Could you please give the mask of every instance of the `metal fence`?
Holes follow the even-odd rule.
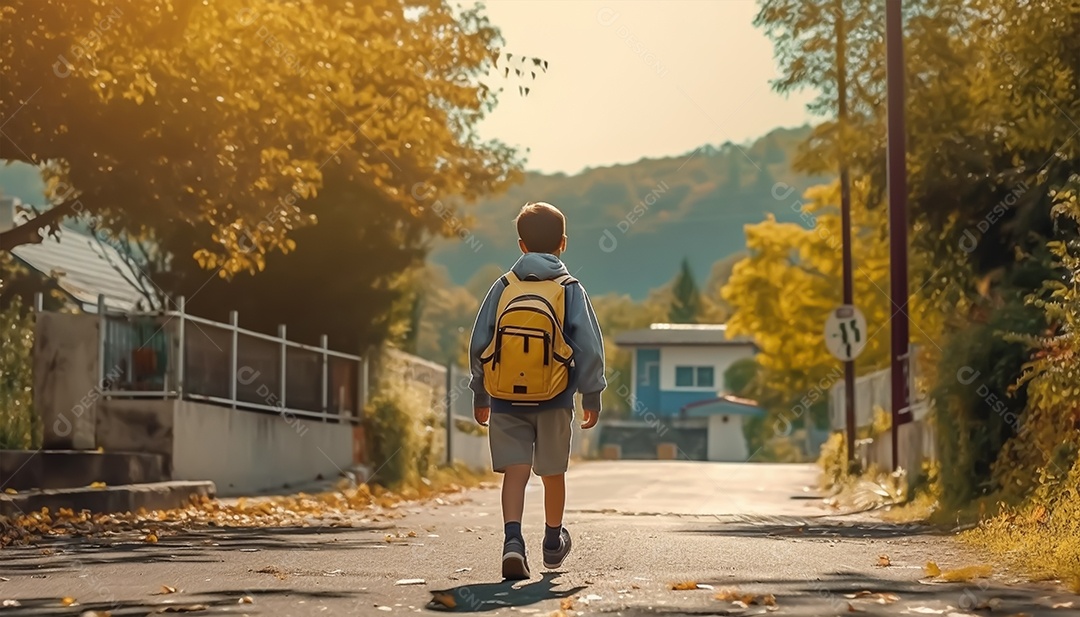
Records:
[[[206,401],[239,409],[321,418],[325,421],[357,423],[361,418],[367,378],[367,362],[362,356],[329,350],[327,337],[323,336],[317,347],[288,340],[284,326],[280,326],[276,336],[240,328],[238,313],[232,312],[229,323],[222,323],[185,313],[183,297],[177,300],[177,310],[148,313],[117,313],[108,311],[101,296],[98,303],[98,317],[100,321],[100,382],[105,395],[112,398],[177,398]]]

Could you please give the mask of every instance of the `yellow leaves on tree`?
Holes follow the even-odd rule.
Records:
[[[137,230],[170,229],[178,224],[195,226],[201,235],[192,250],[200,265],[226,275],[263,268],[268,251],[290,249],[289,232],[315,222],[308,200],[329,190],[350,204],[371,196],[390,202],[388,216],[422,220],[427,231],[448,234],[445,218],[417,195],[471,198],[495,189],[518,173],[520,163],[512,148],[477,140],[474,127],[495,104],[495,91],[482,82],[498,56],[501,36],[478,8],[463,11],[441,1],[416,4],[400,0],[252,3],[242,0],[118,4],[109,0],[89,0],[73,4],[56,0],[14,0],[0,12],[0,100],[10,103],[4,131],[12,146],[4,157],[46,167],[57,214],[90,213],[106,228]],[[2,237],[4,247],[35,241],[37,228],[49,223],[45,216]]]
[[[828,313],[842,302],[842,257],[838,183],[810,188],[805,195],[802,210],[803,224],[778,222],[771,216],[764,222],[746,227],[747,247],[751,255],[737,264],[721,295],[734,311],[727,328],[730,336],[752,336],[761,350],[758,360],[764,371],[764,387],[783,401],[797,400],[816,387],[824,390],[837,378],[828,379],[838,364],[824,346],[823,327]],[[866,182],[852,183],[854,291],[855,302],[868,321],[868,342],[858,363],[868,370],[886,363],[889,343],[887,321],[889,317],[887,223],[884,211],[869,211],[865,206]]]

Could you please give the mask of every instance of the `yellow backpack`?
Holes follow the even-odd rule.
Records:
[[[565,304],[565,286],[577,281],[567,274],[552,280],[522,280],[510,272],[503,277],[507,284],[499,299],[494,337],[481,357],[484,368],[484,382],[487,392],[495,398],[528,404],[552,399],[567,388],[573,351],[566,340],[563,331]]]

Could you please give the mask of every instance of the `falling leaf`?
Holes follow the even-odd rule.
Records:
[[[426,583],[425,579],[403,579],[396,581],[395,585],[399,586],[416,585],[422,585]]]
[[[151,595],[162,595],[173,594],[178,592],[177,588],[165,585],[162,585],[161,589],[157,592],[152,593]]]
[[[885,554],[878,555],[878,566],[883,567],[887,567],[891,566],[891,562],[889,557]]]
[[[438,606],[450,609],[456,608],[456,601],[453,595],[448,593],[439,592],[437,593],[433,593],[432,602]]]
[[[254,602],[253,598],[250,596],[243,596],[239,599],[238,604],[253,604]]]
[[[941,570],[935,562],[929,561],[926,565],[924,569],[927,576],[932,577],[937,577],[941,575]]]
[[[62,606],[66,606],[65,607],[77,605],[77,601],[71,597],[64,597],[61,601]]]
[[[94,482],[89,485],[91,489],[92,488],[97,489],[101,489],[106,488],[106,484],[103,482]]]
[[[966,567],[944,572],[940,575],[941,579],[950,582],[965,582],[980,578],[986,578],[991,576],[993,570],[991,566],[970,566]]]

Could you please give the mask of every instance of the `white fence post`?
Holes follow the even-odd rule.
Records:
[[[321,372],[321,405],[323,415],[328,414],[328,389],[329,385],[328,360],[328,336],[324,333],[320,338],[320,345],[322,353],[321,362],[322,369]]]
[[[178,399],[183,400],[186,381],[186,373],[185,369],[186,357],[185,322],[185,312],[186,300],[184,296],[179,296],[176,302],[179,315],[178,320],[178,334],[177,338],[178,350],[177,383],[177,393]]]
[[[107,320],[105,298],[104,294],[99,294],[97,300],[97,306],[99,326],[99,348],[98,358],[97,377],[95,389],[100,393],[103,392],[104,387],[106,356],[107,331],[108,325]]]
[[[280,339],[280,348],[279,371],[280,378],[279,391],[279,405],[282,410],[287,408],[286,396],[287,388],[287,330],[285,324],[279,324],[278,329],[278,336]]]
[[[230,356],[230,400],[234,411],[237,407],[237,403],[238,357],[238,344],[239,336],[238,311],[234,310],[230,312],[231,337]]]

